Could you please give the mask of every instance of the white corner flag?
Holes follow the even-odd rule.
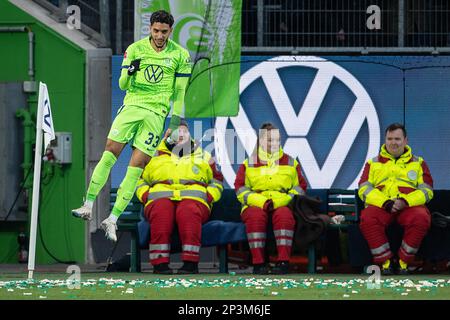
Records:
[[[32,200],[32,208],[30,228],[29,256],[28,263],[28,279],[32,279],[35,266],[36,238],[37,236],[37,223],[39,203],[40,174],[41,170],[42,152],[42,136],[44,131],[44,138],[45,142],[44,147],[47,148],[51,141],[55,139],[55,135],[54,130],[49,96],[46,84],[40,82],[39,89],[39,94],[37,110],[35,155],[34,164],[33,191]]]
[[[55,139],[55,135],[54,130],[52,117],[50,101],[46,84],[40,82],[39,93],[39,104],[41,107],[43,112],[42,121],[42,129],[44,132],[44,150],[46,149],[51,141]]]

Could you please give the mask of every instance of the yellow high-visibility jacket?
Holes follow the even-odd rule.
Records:
[[[307,184],[301,173],[300,165],[297,160],[284,153],[282,149],[275,153],[271,154],[267,153],[259,146],[257,155],[245,160],[238,170],[235,182],[235,188],[238,200],[242,203],[242,212],[249,206],[254,206],[262,208],[267,200],[272,199],[274,205],[274,209],[288,205],[294,195],[305,194]]]
[[[208,152],[204,151],[199,147],[193,149],[191,153],[180,157],[169,150],[164,139],[157,150],[157,155],[153,157],[145,168],[139,181],[136,193],[139,200],[147,206],[156,199],[167,198],[177,201],[184,199],[192,199],[200,202],[211,208],[213,203],[220,199],[223,188],[223,176],[217,169],[214,160]]]
[[[422,158],[413,155],[410,147],[406,146],[405,152],[397,159],[388,153],[384,144],[379,155],[369,160],[366,164],[360,180],[358,193],[360,198],[364,201],[366,205],[372,205],[382,208],[386,201],[398,198],[404,199],[409,206],[416,206],[425,204],[433,198],[433,180],[426,162]]]

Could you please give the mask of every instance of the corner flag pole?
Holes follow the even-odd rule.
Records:
[[[37,233],[37,227],[39,203],[40,179],[42,155],[43,135],[43,129],[46,133],[45,148],[54,137],[53,123],[52,118],[50,104],[47,88],[44,83],[40,82],[39,89],[39,93],[36,123],[36,142],[35,149],[34,170],[33,185],[32,204],[29,248],[28,271],[28,279],[32,279],[35,266],[36,241]],[[46,128],[42,128],[44,124]]]

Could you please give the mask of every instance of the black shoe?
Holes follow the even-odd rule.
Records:
[[[383,276],[387,276],[394,275],[394,271],[392,266],[387,267],[389,268],[383,268],[381,269],[381,273]]]
[[[265,264],[255,264],[253,267],[253,274],[258,275],[267,275],[268,273],[268,272],[267,268]]]
[[[394,275],[394,271],[393,262],[391,261],[388,267],[383,267],[382,265],[381,270],[381,274],[384,276],[389,276]]]
[[[198,267],[198,263],[196,262],[187,261],[185,262],[184,262],[182,267],[179,270],[178,268],[177,274],[198,274],[199,272]]]
[[[405,275],[403,276],[407,275],[410,275],[410,273],[408,269],[404,269],[400,268],[398,270],[398,275]]]
[[[156,274],[164,274],[168,275],[173,274],[173,270],[169,268],[169,264],[167,263],[160,263],[162,264],[154,265],[153,269],[153,273]]]
[[[408,269],[408,267],[406,263],[398,261],[398,267],[397,272],[398,270],[398,275],[409,275],[410,273]]]
[[[280,275],[283,274],[288,274],[289,270],[289,262],[285,261],[281,261],[283,262],[278,262],[275,267],[271,270],[271,274],[276,274]]]
[[[381,264],[381,274],[384,276],[389,276],[394,275],[394,265],[396,265],[396,263],[393,259],[389,259],[387,260]]]

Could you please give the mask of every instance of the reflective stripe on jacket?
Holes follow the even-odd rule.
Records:
[[[167,147],[164,140],[158,148],[157,156],[153,157],[146,167],[138,183],[136,193],[141,202],[145,201],[145,205],[149,205],[152,201],[162,198],[167,198],[177,201],[184,199],[192,199],[200,202],[211,208],[212,204],[220,199],[223,188],[223,176],[217,169],[214,160],[208,152],[204,151],[199,147],[195,148],[192,153],[179,157],[171,152]],[[209,193],[210,199],[207,198]]]
[[[275,209],[279,207],[286,206],[292,199],[294,195],[305,194],[306,186],[306,182],[301,173],[300,165],[297,160],[284,153],[282,149],[273,154],[268,154],[260,147],[258,150],[258,155],[245,160],[238,170],[235,182],[235,189],[238,199],[242,205],[242,211],[249,206],[255,206],[263,209],[265,203],[268,199],[272,199]]]
[[[423,205],[433,198],[433,181],[428,167],[423,158],[414,156],[409,146],[406,146],[406,151],[397,159],[393,158],[387,151],[384,144],[381,149],[380,154],[367,162],[360,180],[358,193],[360,198],[364,201],[366,205],[373,205],[378,207],[382,207],[386,201],[398,198],[405,199],[409,206]]]

